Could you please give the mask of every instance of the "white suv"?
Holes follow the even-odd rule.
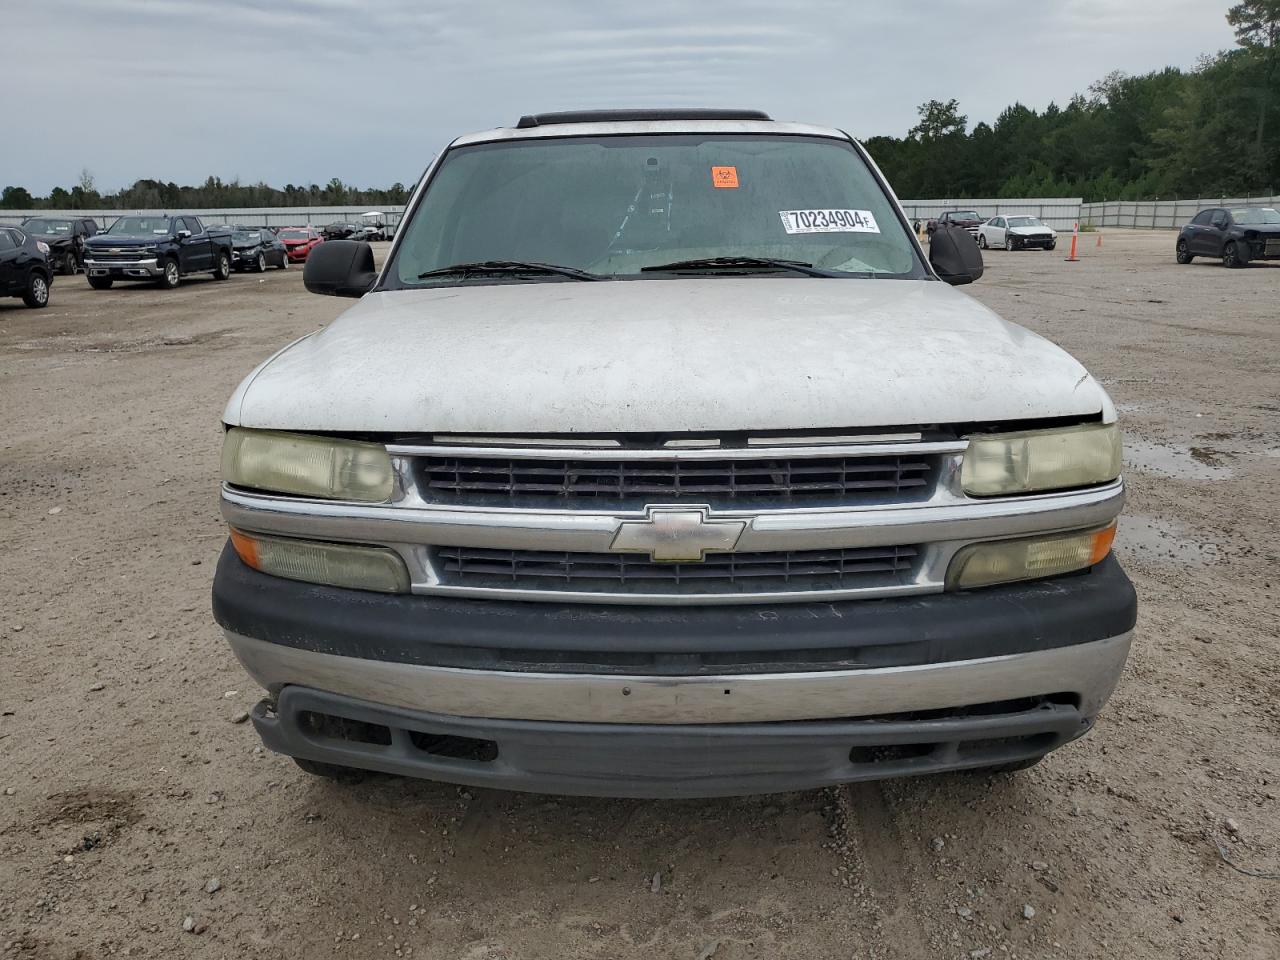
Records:
[[[1122,671],[1135,619],[1135,592],[1109,550],[1123,498],[1116,412],[1106,393],[1073,357],[952,289],[982,274],[977,245],[962,229],[940,228],[926,258],[889,187],[861,146],[841,131],[730,111],[628,111],[542,115],[454,141],[422,178],[380,271],[367,244],[332,240],[313,249],[304,276],[311,291],[361,298],[341,319],[275,354],[247,377],[226,406],[222,506],[232,534],[214,581],[214,612],[237,656],[269,693],[252,714],[264,743],[314,773],[342,777],[368,769],[467,784],[585,795],[698,796],[778,791],[896,775],[1025,766],[1089,730]]]

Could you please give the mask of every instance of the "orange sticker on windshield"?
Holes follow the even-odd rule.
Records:
[[[711,169],[713,184],[714,188],[738,188],[739,184],[736,166],[713,166]]]

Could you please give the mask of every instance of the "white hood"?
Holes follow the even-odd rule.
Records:
[[[223,416],[227,424],[301,431],[424,433],[594,433],[822,429],[1017,420],[1113,412],[1105,393],[1078,362],[1051,342],[997,317],[992,311],[941,282],[718,277],[697,279],[499,284],[369,294],[326,329],[294,344],[261,365],[238,387]]]

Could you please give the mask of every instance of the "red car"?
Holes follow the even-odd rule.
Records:
[[[306,227],[288,227],[278,230],[278,236],[285,245],[290,262],[305,262],[311,251],[317,244],[323,242],[323,238],[316,230]]]

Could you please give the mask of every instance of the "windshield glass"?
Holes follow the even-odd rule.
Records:
[[[1043,226],[1038,218],[1030,216],[1021,216],[1019,217],[1012,217],[1008,218],[1008,225],[1011,227],[1026,227]]]
[[[950,220],[980,220],[984,219],[975,211],[958,211],[948,214]]]
[[[1250,225],[1280,224],[1280,212],[1272,208],[1252,207],[1251,208],[1233,209],[1231,213],[1233,219],[1237,224]]]
[[[135,236],[158,235],[166,236],[169,232],[169,219],[165,217],[151,217],[127,216],[116,220],[106,232],[110,234]]]
[[[233,244],[240,245],[255,244],[260,242],[261,238],[259,233],[237,230],[232,234]]]
[[[279,233],[279,235],[282,239],[289,240],[304,240],[308,239],[310,235],[305,231],[296,231],[284,230]]]
[[[72,230],[72,224],[69,220],[41,219],[30,219],[22,225],[22,229],[30,234],[51,235],[69,235]]]
[[[677,261],[722,257],[760,257],[798,260],[838,274],[917,278],[926,275],[887,195],[850,143],[828,138],[735,134],[549,138],[476,145],[449,150],[403,234],[390,275],[408,285],[496,281],[492,273],[419,279],[419,274],[457,264],[481,261],[526,261],[570,267],[607,277],[639,277],[643,268]]]

